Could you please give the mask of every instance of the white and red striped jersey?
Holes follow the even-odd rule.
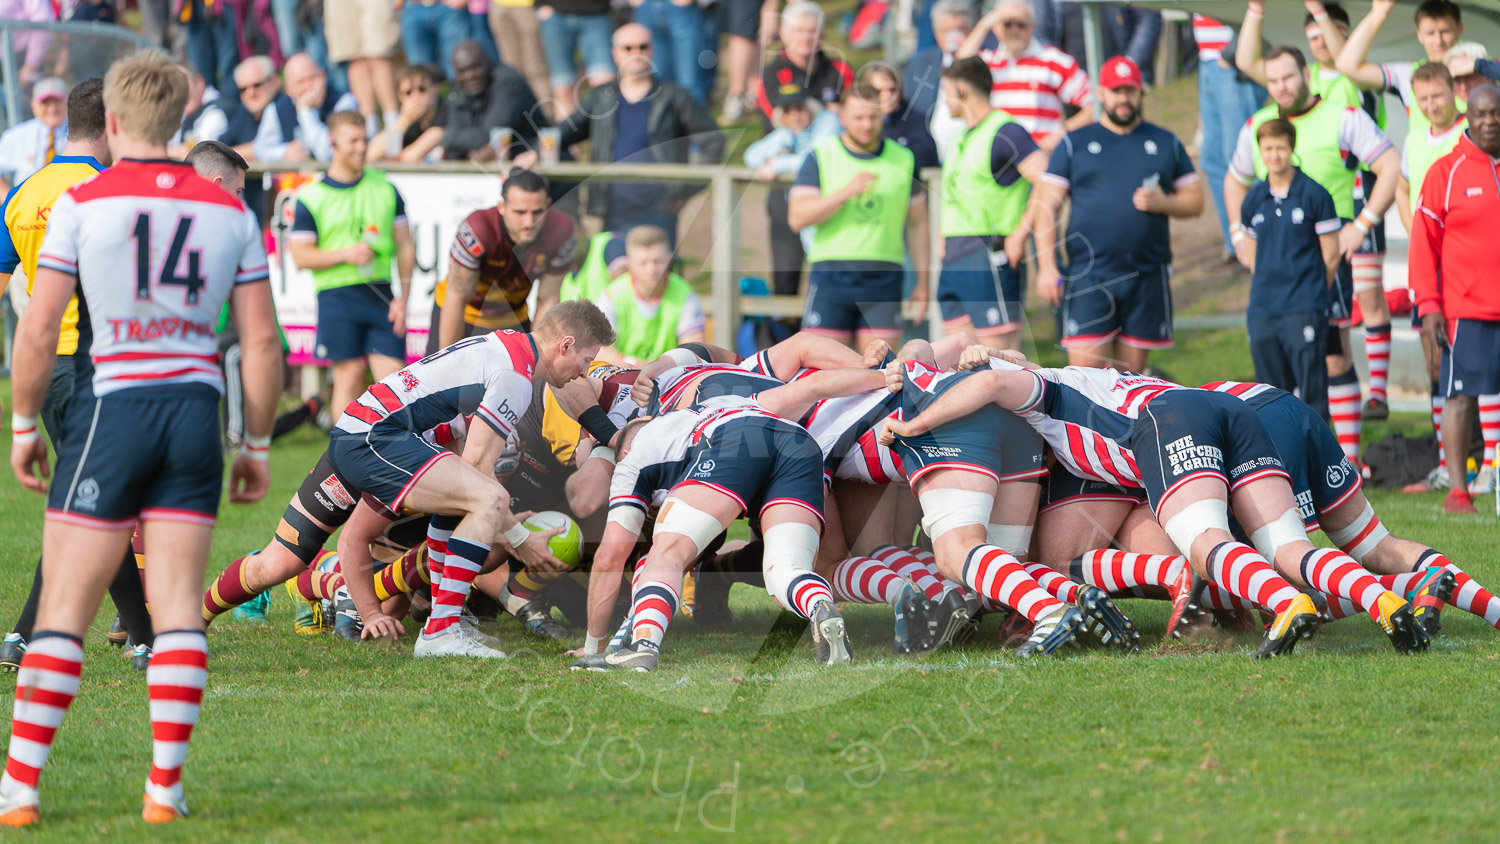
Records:
[[[697,396],[695,403],[711,395],[736,395],[749,397],[762,390],[771,389],[784,383],[774,375],[761,371],[762,356],[757,355],[737,365],[721,364],[702,364],[671,368],[656,377],[655,407],[672,408],[682,396],[696,386]],[[794,380],[816,370],[801,369],[793,376]],[[702,385],[711,380],[714,385],[713,389],[706,391]]]
[[[1224,56],[1224,51],[1235,35],[1231,27],[1205,15],[1194,13],[1192,17],[1193,36],[1198,48],[1200,62],[1215,62],[1222,58],[1232,62],[1233,56]]]
[[[455,417],[472,414],[509,440],[532,401],[537,348],[530,335],[512,331],[499,331],[464,339],[398,371],[375,384],[346,408],[335,425],[335,433],[362,434],[374,431],[391,432],[403,431],[418,435],[445,423],[451,424]]]
[[[721,397],[707,401],[707,406],[697,409],[672,411],[652,419],[637,432],[626,455],[615,467],[611,480],[609,508],[634,507],[644,511],[661,504],[672,487],[698,470],[706,477],[716,468],[711,465],[697,466],[699,454],[709,446],[710,437],[727,422],[748,417],[787,421],[760,408],[751,400],[735,397]]]
[[[1067,367],[1059,369],[1040,369],[1031,371],[1041,381],[1042,393],[1033,405],[1018,412],[1043,438],[1052,449],[1057,460],[1078,477],[1096,479],[1121,486],[1141,487],[1141,479],[1128,439],[1133,422],[1155,397],[1167,391],[1186,388],[1161,379],[1113,370],[1082,367]]]
[[[1069,54],[1034,39],[1019,57],[1011,57],[1003,47],[978,53],[989,65],[993,78],[991,105],[1007,112],[1037,141],[1062,129],[1064,104],[1082,109],[1092,107],[1093,95],[1088,75]]]
[[[256,219],[240,200],[179,162],[127,159],[62,194],[52,207],[38,265],[78,277],[80,349],[89,351],[79,374],[89,376],[95,396],[126,389],[202,383],[224,392],[214,328],[234,285],[267,280],[267,260]]]
[[[887,446],[879,445],[877,438],[878,427],[900,407],[900,396],[883,389],[817,402],[804,421],[804,426],[818,443],[824,455],[825,480],[832,478],[855,480],[867,483],[882,484],[901,481],[904,475],[900,462]]]
[[[1231,394],[1257,408],[1288,394],[1284,391],[1267,384],[1252,382],[1218,381],[1203,384],[1200,389]]]

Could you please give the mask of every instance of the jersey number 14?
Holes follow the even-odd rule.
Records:
[[[206,283],[200,274],[201,250],[186,250],[186,275],[178,275],[179,266],[182,262],[187,240],[193,221],[191,217],[184,216],[178,218],[176,229],[169,249],[156,279],[157,284],[181,287],[185,289],[185,304],[198,305],[200,291]],[[134,227],[133,238],[136,243],[136,300],[152,300],[151,284],[153,272],[151,265],[151,215],[139,214]]]

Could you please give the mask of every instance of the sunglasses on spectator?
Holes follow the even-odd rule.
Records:
[[[268,85],[272,80],[269,78],[238,87],[238,92],[242,94],[246,92],[259,89]]]
[[[637,43],[635,44],[625,44],[619,45],[618,49],[624,53],[647,52],[651,51],[651,43]]]
[[[1030,28],[1031,25],[1029,21],[1021,20],[1005,20],[1001,22],[1004,29],[1025,29]]]

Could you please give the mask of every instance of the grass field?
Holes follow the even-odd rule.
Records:
[[[739,587],[732,630],[707,634],[680,616],[672,626],[659,672],[627,676],[570,674],[559,646],[529,637],[510,621],[492,631],[516,657],[499,665],[412,661],[409,637],[399,649],[293,635],[284,591],[274,596],[269,628],[221,622],[210,633],[210,681],[186,776],[192,819],[153,833],[165,840],[307,840],[620,841],[713,840],[918,841],[999,836],[1018,841],[1493,840],[1500,816],[1495,794],[1500,637],[1478,619],[1450,610],[1430,654],[1398,658],[1368,618],[1352,618],[1326,628],[1289,658],[1265,664],[1248,658],[1256,638],[1245,635],[1226,648],[1160,647],[1161,605],[1123,602],[1145,631],[1143,652],[1127,657],[1095,650],[1023,664],[995,651],[993,620],[975,645],[919,659],[891,656],[887,609],[849,607],[856,663],[840,670],[815,666],[800,626],[781,621],[764,593]],[[85,642],[84,683],[44,777],[44,826],[14,840],[138,839],[147,835],[137,812],[150,749],[144,680],[103,638],[108,608]],[[1491,517],[1444,517],[1439,496],[1372,495],[1393,531],[1438,544],[1481,582],[1500,583]],[[315,432],[304,429],[273,449],[274,489],[263,503],[223,511],[210,569],[265,542],[287,499],[323,446]],[[7,471],[0,480],[0,528],[10,540],[0,560],[0,624],[10,624],[23,598],[40,542],[42,498],[22,492]],[[1184,381],[1234,375],[1222,361],[1245,360],[1242,333],[1190,337],[1158,363]],[[1416,416],[1394,425],[1421,428]]]

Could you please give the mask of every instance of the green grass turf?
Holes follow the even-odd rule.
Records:
[[[1290,657],[1265,664],[1248,658],[1257,637],[1241,636],[1225,649],[1158,647],[1162,604],[1124,601],[1144,631],[1145,651],[1130,657],[1094,650],[1023,664],[996,652],[992,619],[977,644],[916,660],[889,654],[890,612],[873,606],[848,608],[857,662],[844,669],[819,669],[799,626],[780,622],[764,592],[737,587],[735,626],[709,634],[680,616],[671,627],[661,669],[653,675],[574,675],[555,644],[527,637],[512,621],[492,630],[517,657],[501,664],[411,660],[409,638],[398,649],[294,636],[285,592],[274,594],[267,628],[225,621],[210,632],[210,687],[185,774],[193,818],[155,833],[167,841],[302,840],[624,841],[713,840],[923,841],[1000,835],[1015,841],[1245,841],[1351,839],[1492,840],[1500,815],[1495,798],[1500,638],[1479,620],[1450,609],[1430,654],[1396,657],[1368,618],[1351,618],[1325,629]],[[84,682],[44,778],[44,828],[0,838],[31,841],[142,838],[138,801],[151,750],[144,681],[103,638],[108,608],[87,637]],[[1435,542],[1482,581],[1500,583],[1491,515],[1461,519],[1440,514],[1440,496],[1373,495],[1386,523],[1400,534]],[[273,492],[259,505],[224,508],[210,571],[266,541],[287,499],[323,445],[306,429],[278,442],[272,453]],[[10,540],[0,563],[0,623],[9,625],[22,600],[39,547],[42,501],[0,477],[0,528]],[[1166,370],[1190,374],[1201,356],[1227,341],[1205,335],[1158,359]]]

